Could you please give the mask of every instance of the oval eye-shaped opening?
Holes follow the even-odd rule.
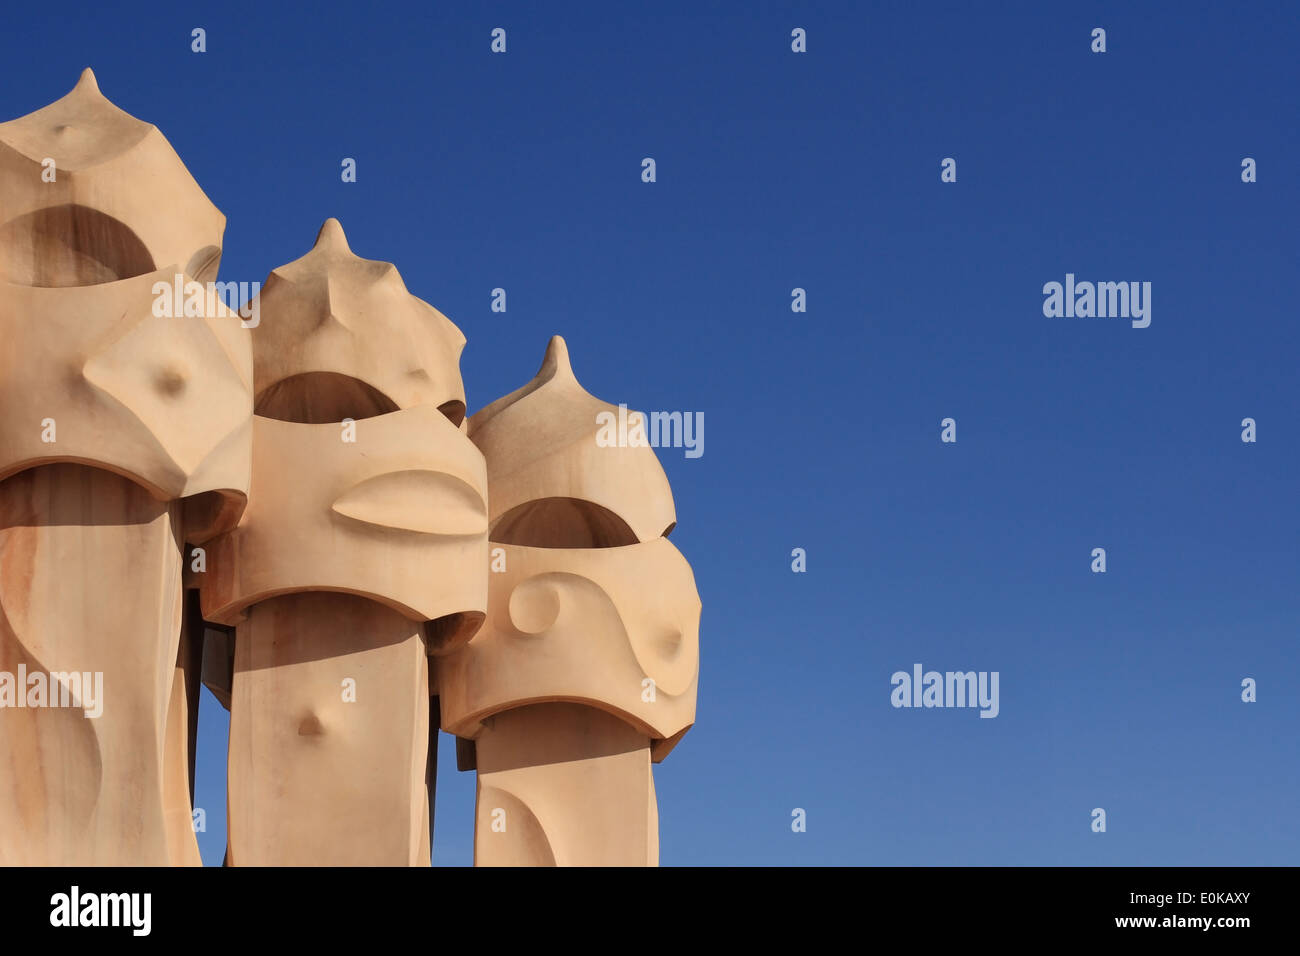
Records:
[[[305,424],[337,423],[346,418],[359,420],[398,411],[398,406],[384,394],[370,385],[354,377],[335,372],[307,372],[287,378],[270,386],[257,396],[254,409],[256,415],[281,421]]]
[[[490,541],[530,547],[555,548],[595,548],[618,547],[637,543],[638,539],[628,524],[613,511],[586,500],[564,497],[553,497],[532,501],[516,507],[500,517],[489,533]]]
[[[37,210],[7,222],[0,229],[0,276],[12,284],[34,287],[58,288],[95,285],[145,275],[156,269],[153,259],[144,244],[134,232],[120,221],[91,208],[72,203]]]
[[[438,410],[458,429],[466,417],[466,406],[464,402],[457,400],[451,400],[438,406]]]

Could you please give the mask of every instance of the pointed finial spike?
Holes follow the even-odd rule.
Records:
[[[553,335],[548,344],[543,362],[536,377],[550,379],[558,373],[571,379],[575,377],[571,367],[569,354],[565,340],[559,335]]]
[[[95,75],[90,67],[86,67],[82,72],[76,85],[75,89],[90,92],[99,93],[100,91]]]
[[[337,251],[351,253],[350,249],[340,221],[332,217],[325,221],[318,234],[314,247]]]

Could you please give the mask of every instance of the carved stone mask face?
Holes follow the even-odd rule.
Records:
[[[652,754],[659,760],[693,722],[698,674],[700,601],[689,564],[665,537],[676,521],[672,500],[661,466],[648,447],[611,447],[596,441],[599,417],[613,408],[586,392],[574,377],[563,340],[556,336],[534,381],[474,415],[469,435],[486,454],[491,502],[491,565],[488,619],[477,637],[440,663],[439,684],[444,727],[464,737],[477,737],[481,719],[534,702],[575,701],[610,712],[652,737]]]
[[[163,271],[103,285],[56,289],[0,284],[0,403],[6,411],[0,419],[0,476],[45,461],[81,461],[130,477],[164,500],[216,491],[241,501],[248,488],[251,402],[251,347],[238,315],[218,306],[211,317],[163,317],[154,313],[156,284],[171,286],[175,276]],[[48,419],[50,435],[40,426]]]
[[[464,648],[441,662],[440,689],[444,726],[463,736],[475,736],[478,720],[497,711],[532,702],[552,700],[581,701],[613,713],[644,729],[651,738],[671,738],[693,724],[698,676],[700,601],[690,566],[671,543],[662,538],[647,542],[602,549],[560,549],[497,545],[505,570],[489,575],[489,616],[482,630]]]
[[[202,599],[206,619],[225,624],[237,623],[244,607],[278,594],[320,590],[358,594],[383,603],[413,620],[439,621],[433,652],[469,639],[483,619],[487,598],[487,559],[486,474],[481,454],[437,408],[421,406],[357,421],[308,425],[254,417],[253,477],[248,506],[236,530],[216,540]],[[315,462],[316,468],[302,469],[301,462]]]
[[[248,604],[281,594],[306,591],[340,591],[368,597],[424,624],[429,653],[443,653],[469,640],[483,620],[487,604],[487,482],[483,456],[467,436],[459,358],[465,336],[436,309],[408,293],[394,265],[353,255],[340,224],[331,218],[323,226],[310,253],[271,272],[258,300],[259,325],[253,331],[255,398],[253,478],[249,507],[235,532],[218,541],[212,572],[203,583],[203,607],[209,620],[233,624]]]

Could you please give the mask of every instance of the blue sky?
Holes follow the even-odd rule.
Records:
[[[159,126],[228,221],[221,279],[253,281],[307,252],[324,218],[339,217],[357,254],[396,263],[409,289],[447,314],[469,337],[461,366],[472,411],[533,375],[551,333],[565,334],[578,378],[599,398],[637,408],[704,412],[705,455],[660,450],[678,505],[674,542],[693,564],[704,607],[697,725],[656,773],[663,864],[1294,864],[1300,861],[1300,652],[1297,259],[1300,218],[1300,8],[1293,4],[931,4],[536,4],[318,4],[307,8],[236,2],[79,11],[39,3],[13,11],[0,38],[0,115],[16,118],[63,96],[88,64],[118,106]],[[890,674],[919,662],[932,669],[1000,672],[1000,713],[890,707]],[[1112,318],[1045,318],[1042,287],[1072,272],[1081,280],[1152,282],[1151,327]],[[441,738],[434,863],[471,862],[474,774],[456,772],[451,737]],[[208,811],[204,861],[219,864],[224,843],[225,712],[204,692],[197,803]],[[489,53],[492,28],[507,29],[508,53]],[[507,288],[508,313],[490,312],[491,289]],[[191,28],[206,29],[208,53],[190,52]],[[1258,703],[1240,701],[1242,678],[1258,680]],[[942,158],[957,159],[957,183],[940,183]],[[1090,573],[1092,548],[1107,549],[1107,573]],[[358,182],[340,182],[342,158],[357,159]],[[1107,29],[1107,53],[1090,52],[1092,28]],[[1090,832],[1092,808],[1107,809],[1107,833]],[[1242,157],[1257,160],[1258,183],[1241,182]],[[807,30],[807,54],[790,51],[792,28]],[[807,289],[807,313],[790,311],[792,288]],[[942,418],[957,420],[957,443],[940,442]],[[1258,442],[1240,441],[1242,418],[1258,421]],[[807,549],[807,573],[791,572],[793,547]],[[656,159],[657,183],[641,182],[642,158]],[[791,832],[794,807],[807,810],[807,833]]]

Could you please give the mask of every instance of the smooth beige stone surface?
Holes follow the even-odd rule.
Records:
[[[0,671],[102,672],[102,714],[88,719],[80,708],[0,707],[0,865],[159,865],[200,862],[192,828],[177,826],[177,816],[188,817],[188,794],[169,786],[168,761],[185,761],[184,741],[169,735],[169,714],[179,706],[174,698],[181,617],[179,504],[157,501],[138,485],[108,472],[69,463],[33,468],[0,481]]]
[[[103,283],[144,275],[174,264],[203,283],[217,277],[225,219],[199,187],[158,128],[125,113],[102,96],[92,72],[86,68],[75,88],[60,100],[26,116],[0,124],[0,278],[19,285],[58,287]],[[43,177],[47,158],[55,161],[53,183]]]
[[[165,727],[163,778],[164,798],[164,815],[170,858],[173,865],[202,865],[197,843],[193,806],[199,683],[197,679],[200,661],[194,643],[202,638],[202,631],[195,629],[196,620],[189,603],[198,595],[186,591],[176,660]]]
[[[490,607],[483,629],[461,650],[439,661],[438,680],[444,729],[463,738],[478,738],[483,717],[530,703],[567,700],[589,704],[622,718],[648,737],[670,739],[694,723],[698,675],[700,602],[690,567],[670,541],[661,538],[644,543],[605,549],[526,548],[503,545],[506,572],[489,574]]]
[[[658,822],[648,740],[627,724],[599,710],[574,704],[550,703],[515,709],[494,717],[477,741],[478,767],[476,806],[475,866],[653,866],[658,864]]]
[[[428,791],[426,787],[429,703],[428,662],[418,624],[372,601],[344,594],[295,594],[264,601],[250,608],[247,621],[237,627],[230,730],[228,819],[229,865],[429,865]],[[345,701],[345,679],[355,681],[355,702]]]

